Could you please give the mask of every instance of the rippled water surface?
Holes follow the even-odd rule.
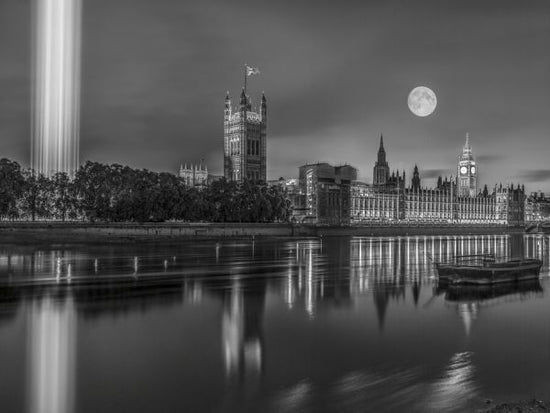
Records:
[[[531,397],[550,398],[550,285],[548,236],[492,236],[360,238],[335,237],[326,239],[187,242],[161,245],[42,247],[0,246],[0,404],[2,412],[199,412],[252,411],[271,412],[454,411],[475,410],[488,398],[500,401]],[[544,259],[540,281],[486,288],[443,289],[437,286],[431,259],[442,260],[460,254],[489,252],[505,257],[528,256]]]

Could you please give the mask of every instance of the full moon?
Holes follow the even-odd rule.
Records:
[[[421,117],[425,117],[433,113],[437,105],[437,99],[435,94],[430,88],[423,86],[418,86],[413,89],[410,93],[408,97],[408,105],[411,112],[417,116]]]

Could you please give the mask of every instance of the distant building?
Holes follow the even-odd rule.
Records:
[[[303,204],[294,206],[305,210],[304,222],[308,222],[321,224],[342,225],[348,225],[350,222],[350,193],[351,183],[357,179],[357,170],[353,167],[349,165],[344,165],[335,167],[327,163],[305,164],[299,168],[299,185],[300,193],[304,195],[300,198]]]
[[[503,187],[502,185],[495,187],[494,193],[497,199],[496,207],[497,221],[510,225],[517,226],[525,225],[525,191],[523,186],[514,187],[512,183],[512,185]]]
[[[350,220],[351,224],[362,224],[386,222],[425,223],[496,224],[520,225],[524,223],[525,207],[525,199],[523,187],[511,187],[495,186],[490,194],[486,187],[482,192],[477,193],[477,170],[467,134],[465,144],[458,165],[459,176],[456,180],[439,177],[436,188],[422,187],[419,168],[415,165],[410,186],[405,186],[405,172],[400,176],[399,172],[390,174],[382,137],[374,169],[373,184],[355,181],[350,184],[351,207]]]
[[[530,196],[526,197],[525,204],[525,221],[530,222],[537,222],[546,221],[550,220],[550,198],[546,197],[544,193],[539,191],[531,193]]]
[[[418,188],[408,187],[403,190],[390,188],[382,188],[356,181],[351,184],[351,223],[356,224],[364,224],[380,222],[397,222],[426,224],[439,223],[479,224],[502,224],[519,226],[524,224],[524,197],[522,188],[506,187],[495,187],[492,193],[485,195],[481,193],[474,197],[457,195],[455,183],[437,188]]]
[[[462,153],[459,158],[457,165],[457,172],[458,194],[461,196],[466,196],[475,197],[477,194],[477,182],[478,172],[477,167],[469,140],[469,135],[467,132],[466,137],[466,141],[463,147]]]
[[[272,180],[268,181],[268,185],[272,186],[276,186],[283,191],[284,197],[290,202],[290,219],[294,222],[302,222],[307,215],[308,217],[308,211],[305,200],[305,193],[300,186],[300,180],[296,178],[283,179],[282,177],[277,180]]]
[[[183,179],[183,180],[187,186],[203,186],[208,184],[208,169],[201,159],[200,164],[191,163],[188,165],[187,163],[180,165],[178,176]]]
[[[253,111],[250,97],[246,95],[244,88],[241,93],[239,106],[234,109],[231,106],[231,100],[228,93],[225,100],[224,121],[224,175],[227,180],[241,182],[246,179],[267,182],[267,158],[266,154],[267,144],[266,140],[267,134],[267,106],[266,97],[262,93],[260,111]]]

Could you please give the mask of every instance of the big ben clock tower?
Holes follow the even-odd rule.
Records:
[[[463,148],[462,154],[460,155],[457,167],[458,195],[461,196],[467,196],[474,197],[477,193],[477,176],[478,174],[476,162],[475,162],[469,140],[469,135],[467,132],[466,137],[466,141]]]

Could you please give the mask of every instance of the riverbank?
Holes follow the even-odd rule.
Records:
[[[493,226],[416,225],[384,225],[341,227],[284,224],[222,223],[80,223],[72,222],[68,223],[54,222],[45,223],[19,222],[1,222],[0,227],[0,243],[28,244],[33,243],[99,243],[156,242],[182,240],[264,237],[303,237],[354,236],[396,236],[502,234],[523,232],[523,228],[511,228],[504,226]]]
[[[516,413],[539,412],[550,412],[550,403],[541,400],[533,399],[530,400],[513,402],[501,403],[486,409],[479,410],[479,413]]]

